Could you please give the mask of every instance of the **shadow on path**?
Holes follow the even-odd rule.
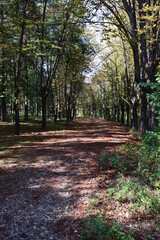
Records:
[[[85,208],[89,197],[95,197],[102,177],[98,173],[98,166],[97,161],[103,151],[111,151],[115,150],[124,143],[131,140],[128,128],[120,125],[102,120],[81,118],[74,123],[78,126],[78,129],[53,132],[48,132],[36,134],[22,134],[21,138],[29,139],[31,143],[22,144],[21,147],[9,150],[7,154],[2,155],[2,164],[0,170],[0,239],[7,240],[12,239],[16,240],[21,239],[52,239],[56,240],[73,239],[80,239],[79,230],[79,225],[80,219],[86,218]]]

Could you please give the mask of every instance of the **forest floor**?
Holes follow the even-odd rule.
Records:
[[[116,221],[127,227],[138,228],[140,232],[146,228],[137,220],[130,218],[126,205],[119,204],[115,206],[114,203],[106,207],[103,203],[103,198],[107,189],[107,185],[111,183],[117,175],[117,171],[113,169],[101,169],[99,162],[101,154],[105,152],[112,152],[118,150],[121,145],[129,141],[136,143],[136,138],[130,135],[129,129],[119,124],[95,119],[79,118],[71,125],[69,130],[38,132],[23,133],[19,136],[1,134],[0,145],[4,142],[8,142],[8,146],[1,151],[0,156],[0,239],[7,240],[33,239],[36,240],[42,239],[47,240],[66,240],[81,239],[81,233],[83,229],[83,222],[87,221],[89,210],[89,200],[97,198],[101,199],[98,203],[100,208],[107,216],[110,221]],[[141,239],[139,235],[136,239]]]

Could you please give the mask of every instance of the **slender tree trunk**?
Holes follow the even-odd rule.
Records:
[[[1,17],[2,33],[2,68],[1,72],[2,76],[2,121],[6,121],[6,80],[5,65],[5,54],[3,45],[5,44],[4,28],[3,23],[4,25],[4,18],[3,9],[3,5],[1,5],[0,8]]]
[[[11,120],[13,124],[14,121],[14,102],[11,98],[11,105],[10,109],[11,115]]]
[[[44,94],[42,94],[42,130],[46,130],[46,95]]]
[[[141,112],[140,127],[140,134],[141,136],[145,133],[147,125],[147,102],[146,93],[141,91]]]
[[[48,96],[47,107],[47,118],[51,117],[50,116],[50,103],[49,98]]]
[[[36,115],[37,119],[39,115],[39,94],[38,81],[38,76],[36,76]],[[37,64],[37,63],[36,62],[36,64]]]
[[[67,124],[70,120],[70,109],[71,111],[70,106],[70,97],[68,97],[67,106]]]
[[[121,121],[120,120],[120,108],[118,104],[117,109],[117,122]]]
[[[112,113],[111,120],[114,121],[114,106],[113,97],[114,99],[113,92],[113,78],[112,80],[111,91],[112,99],[112,103],[111,101],[112,107]]]
[[[27,121],[28,121],[28,100],[26,95],[25,98],[25,109],[24,120]]]
[[[35,106],[34,101],[34,97],[32,97],[32,103],[31,101],[32,105],[31,111],[32,109],[31,113],[33,119],[34,118]]]
[[[58,117],[60,121],[61,119],[61,100],[60,87],[59,78],[58,81]]]
[[[42,130],[46,130],[46,100],[47,102],[46,90],[44,80],[44,59],[43,54],[41,56],[41,65],[40,69],[41,85],[41,93],[42,109]],[[43,53],[44,50],[43,42],[44,38],[44,32],[45,34],[44,27],[46,15],[47,1],[48,0],[44,0],[43,12],[41,30],[41,43],[40,48],[42,53]]]
[[[69,102],[67,94],[67,82],[68,68],[67,64],[66,64],[65,79],[65,87],[64,91],[65,103],[66,117],[67,124],[69,121],[69,105],[68,100]]]
[[[54,123],[57,124],[58,112],[58,96],[57,83],[55,79],[55,102],[54,106],[55,104],[54,111]]]
[[[38,96],[36,94],[36,115],[37,119],[39,115],[39,109]]]
[[[19,54],[18,58],[17,67],[15,62],[14,67],[14,75],[15,91],[15,134],[18,135],[19,135],[20,130],[19,113],[19,87],[20,73],[21,65],[22,51],[23,41],[25,30],[25,22],[26,10],[26,6],[24,6],[23,9],[23,20],[21,24],[21,30],[19,44]]]
[[[118,106],[114,105],[114,122],[116,122],[117,118],[117,107]]]
[[[127,119],[127,126],[130,126],[129,120],[130,118],[130,109],[129,104],[126,103],[126,107]]]
[[[124,102],[125,101],[121,100],[121,123],[124,124]]]
[[[2,122],[2,113],[1,106],[1,102],[0,105],[0,118]]]
[[[3,70],[2,77],[2,120],[3,122],[6,121],[6,85],[5,87],[6,82],[6,78],[4,74],[5,74]]]
[[[145,83],[146,81],[146,77],[145,68],[147,60],[147,53],[146,38],[145,33],[141,33],[143,34],[140,34],[140,46],[141,68],[141,78],[142,83]],[[141,110],[140,127],[140,135],[142,136],[145,132],[147,128],[147,103],[148,105],[147,100],[146,93],[142,88],[140,92],[141,102]],[[143,19],[143,4],[144,2],[140,0],[138,0],[139,7],[140,25],[140,30],[144,31],[142,30],[144,29],[146,22],[145,24],[145,19]]]
[[[57,124],[58,112],[57,104],[55,104],[54,115],[54,123]]]
[[[27,60],[25,57],[24,61],[25,67],[25,74],[26,86],[25,101],[25,109],[24,120],[27,121],[28,121],[28,71]]]
[[[15,114],[15,134],[18,135],[19,135],[20,129],[19,114],[19,98],[18,100],[19,91],[18,78],[16,76],[16,64],[14,67],[14,72],[15,78],[14,76],[15,90],[15,100],[14,104]]]
[[[131,120],[132,124],[132,130],[138,130],[138,102],[136,101],[134,101],[132,105],[131,111],[132,117],[132,122]]]

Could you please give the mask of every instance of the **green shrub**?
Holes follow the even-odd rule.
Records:
[[[140,157],[139,158],[139,162],[137,170],[138,175],[142,177],[145,182],[149,182],[150,184],[156,188],[159,188],[160,184],[160,139],[160,134],[157,130],[157,132],[148,132],[144,135],[142,139],[142,143],[139,147],[139,153]]]
[[[134,167],[132,163],[126,158],[128,157],[122,156],[117,152],[113,152],[107,155],[103,154],[102,155],[100,159],[100,161],[102,164],[117,170],[120,172],[132,171]]]

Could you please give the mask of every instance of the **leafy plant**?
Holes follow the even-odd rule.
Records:
[[[81,238],[83,240],[93,239],[98,240],[134,240],[134,236],[133,238],[134,233],[133,231],[129,231],[129,233],[125,233],[124,229],[119,226],[115,224],[111,225],[107,223],[107,221],[102,219],[99,217],[93,218],[95,217],[90,217],[85,228],[82,233]]]
[[[137,173],[142,177],[144,182],[148,182],[153,186],[156,188],[159,188],[159,184],[160,178],[159,174],[160,170],[160,134],[157,130],[156,132],[148,132],[144,135],[142,139],[142,143],[139,147],[139,156],[140,154],[139,162],[137,170]]]
[[[105,165],[109,167],[111,167],[119,171],[120,172],[132,171],[134,167],[133,165],[127,157],[123,156],[122,156],[117,152],[113,152],[107,155],[103,154],[102,155],[100,159],[100,162],[104,165]]]
[[[98,203],[97,199],[89,199],[88,202],[90,206],[97,206],[98,204]]]
[[[160,210],[160,203],[159,199],[154,196],[151,196],[147,187],[141,184],[138,178],[130,179],[128,179],[121,174],[117,179],[115,185],[107,190],[107,197],[113,199],[117,200],[121,202],[127,202],[132,203],[132,208],[136,209],[137,211],[142,210],[146,213],[150,213],[154,215],[156,215]]]

